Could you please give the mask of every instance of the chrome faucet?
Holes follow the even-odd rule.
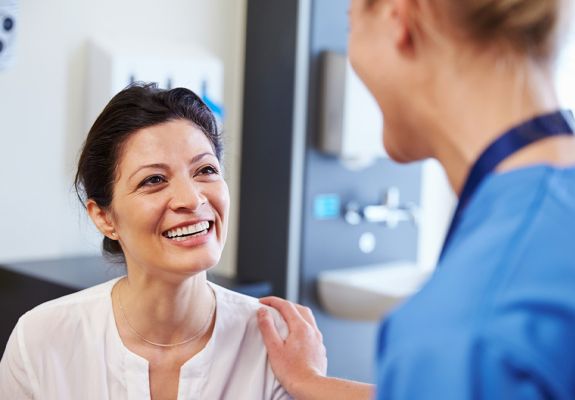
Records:
[[[385,193],[382,204],[376,205],[369,205],[362,208],[355,202],[351,202],[346,205],[344,214],[344,218],[350,225],[358,225],[362,220],[373,223],[381,223],[390,228],[396,228],[399,223],[405,221],[417,225],[419,221],[419,207],[413,203],[400,204],[400,190],[396,187],[389,187]]]

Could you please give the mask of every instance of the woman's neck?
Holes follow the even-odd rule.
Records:
[[[130,326],[140,335],[146,339],[157,343],[170,344],[181,342],[195,335],[209,324],[209,319],[215,306],[215,299],[208,284],[205,271],[193,276],[177,282],[164,280],[141,273],[128,273],[130,274],[115,286],[113,295],[121,312],[119,317],[127,319],[126,324]]]
[[[427,112],[430,129],[436,131],[429,135],[432,139],[430,146],[434,156],[443,166],[453,189],[458,195],[461,191],[470,169],[487,146],[503,133],[514,126],[537,115],[557,109],[558,103],[553,87],[552,75],[548,70],[538,65],[524,62],[521,68],[509,64],[495,65],[490,69],[480,64],[465,71],[458,71],[459,75],[453,75],[454,71],[440,73],[435,99],[427,104]],[[553,162],[554,158],[549,156],[549,152],[540,152],[541,143],[536,143],[523,151],[529,150],[528,157],[517,158],[513,156],[504,164],[507,169],[539,162],[547,154],[547,161]]]

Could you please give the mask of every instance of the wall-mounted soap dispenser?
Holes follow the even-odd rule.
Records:
[[[383,119],[379,108],[374,98],[352,68],[346,54],[326,50],[322,55],[321,66],[321,80],[319,117],[318,150],[325,154],[333,155],[352,165],[363,165],[370,164],[377,158],[386,157],[382,142]]]

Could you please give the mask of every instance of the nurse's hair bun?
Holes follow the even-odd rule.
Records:
[[[456,22],[458,28],[471,39],[478,43],[491,44],[495,42],[506,45],[516,52],[542,59],[552,58],[556,52],[557,35],[559,28],[559,17],[565,0],[442,0],[439,4],[443,3],[448,9],[450,19]]]

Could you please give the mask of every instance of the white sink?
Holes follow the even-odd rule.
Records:
[[[321,272],[318,278],[318,289],[320,302],[326,311],[337,317],[356,320],[378,320],[402,301],[414,294],[421,288],[433,272],[431,268],[424,268],[410,262],[395,262],[361,267],[357,267]]]

